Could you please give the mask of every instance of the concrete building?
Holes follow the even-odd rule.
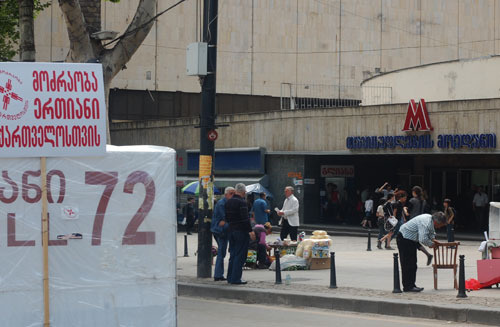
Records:
[[[357,104],[361,101],[360,84],[363,80],[381,73],[438,62],[497,55],[500,51],[500,0],[254,0],[220,1],[218,21],[219,26],[217,88],[219,94],[218,105],[219,113],[231,113],[276,110],[280,108],[279,98],[292,98],[298,103],[307,99],[325,100],[314,104],[291,105],[287,103],[280,104],[286,108],[294,107],[331,106],[326,100],[339,99],[354,100],[347,105]],[[195,116],[198,112],[200,87],[197,78],[185,76],[186,47],[190,43],[200,40],[201,9],[199,0],[187,1],[159,18],[143,44],[124,70],[114,79],[110,102],[111,118],[121,120],[152,119]],[[35,29],[37,61],[64,61],[68,48],[67,34],[63,18],[58,6],[54,4],[38,16]],[[116,3],[102,1],[102,29],[123,32],[133,16],[138,0]],[[158,12],[170,7],[176,0],[163,0],[158,2]],[[386,89],[373,89],[386,95],[391,93]],[[338,101],[333,105],[346,105]]]
[[[371,105],[385,103],[407,103],[409,99],[420,97],[430,101],[441,101],[475,99],[491,99],[500,97],[500,81],[497,76],[500,69],[500,56],[462,60],[456,60],[407,68],[381,74],[365,80],[362,84],[363,94],[362,105]],[[380,93],[376,94],[372,93],[372,87],[379,85],[390,85],[391,95],[382,98],[378,97]]]
[[[356,193],[367,187],[372,191],[386,181],[406,189],[414,185],[421,185],[429,192],[429,198],[438,208],[444,197],[452,198],[457,207],[464,224],[473,224],[472,200],[474,184],[484,186],[492,201],[500,201],[500,157],[495,133],[500,127],[500,99],[479,100],[430,102],[426,104],[428,130],[424,130],[423,122],[410,113],[409,104],[400,104],[344,108],[277,111],[262,113],[219,115],[218,123],[230,125],[219,130],[219,139],[215,145],[220,149],[235,147],[246,148],[265,147],[265,172],[268,177],[270,191],[276,195],[274,205],[279,205],[283,199],[282,191],[285,185],[296,185],[298,196],[301,203],[301,218],[303,223],[333,222],[321,208],[326,200],[326,184],[333,183],[346,192],[351,201],[345,211],[355,208],[359,199]],[[168,144],[177,149],[197,149],[199,142],[199,132],[194,127],[199,123],[197,118],[112,124],[112,138],[119,144],[165,144],[165,140],[173,140]],[[345,216],[351,224],[359,221],[356,213],[350,212]],[[180,161],[184,166],[188,160],[180,151]],[[410,131],[403,131],[408,120]],[[260,176],[255,174],[245,174],[245,176]],[[411,130],[418,126],[419,131]]]
[[[217,123],[230,125],[220,129],[215,162],[216,182],[233,183],[237,181],[265,183],[275,195],[272,207],[282,205],[284,186],[294,184],[300,202],[302,223],[335,222],[323,206],[328,202],[327,184],[335,182],[345,202],[343,218],[358,224],[358,192],[369,186],[371,190],[387,181],[404,188],[421,184],[429,191],[429,199],[438,206],[444,197],[450,197],[459,209],[461,224],[473,228],[471,198],[473,185],[484,185],[491,200],[500,200],[500,159],[495,132],[500,126],[500,105],[493,76],[500,47],[500,0],[232,0],[219,2],[219,30],[217,88]],[[185,76],[185,50],[188,43],[200,40],[200,0],[186,2],[160,18],[137,53],[113,82],[110,100],[113,144],[147,144],[166,145],[178,149],[178,169],[181,181],[196,177],[196,150],[199,146],[199,126],[200,88],[197,78]],[[58,7],[54,5],[36,20],[38,61],[63,61],[68,50],[64,23]],[[116,3],[102,2],[103,29],[123,31],[134,13],[138,0]],[[483,67],[489,78],[477,77],[472,88],[467,84],[469,62],[463,60],[491,56],[484,67],[481,60],[469,64]],[[440,72],[410,93],[406,84],[427,71]],[[361,81],[379,75],[363,84],[365,90],[372,88],[371,101],[368,106],[362,106]],[[445,88],[453,77],[445,78],[446,70],[457,73],[455,90]],[[174,0],[158,1],[158,12],[173,4]],[[379,74],[410,68],[403,74]],[[449,61],[456,62],[433,67],[425,65]]]

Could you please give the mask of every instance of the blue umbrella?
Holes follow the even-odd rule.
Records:
[[[183,187],[181,190],[182,193],[187,194],[199,195],[199,181],[196,181],[192,182]],[[214,194],[221,194],[219,190],[214,186]]]
[[[256,184],[247,185],[246,188],[246,192],[249,193],[259,193],[264,192],[268,198],[273,198],[273,196],[271,192],[259,183],[254,183]]]

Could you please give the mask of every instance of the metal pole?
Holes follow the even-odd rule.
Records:
[[[459,255],[459,287],[458,291],[457,298],[465,298],[467,297],[465,287],[465,266],[464,262],[465,260],[465,256],[463,255]]]
[[[43,266],[43,294],[44,316],[44,327],[50,327],[50,298],[49,294],[50,290],[49,285],[49,253],[48,249],[49,237],[49,225],[47,191],[47,180],[46,157],[40,157],[41,173],[42,199],[42,244]]]
[[[399,270],[398,257],[398,253],[394,253],[393,255],[394,265],[394,287],[392,293],[402,293],[402,292],[400,288],[400,281]]]
[[[336,279],[335,260],[335,252],[331,252],[330,255],[331,255],[330,274],[330,284],[329,288],[337,288]]]
[[[188,252],[188,248],[187,235],[184,235],[184,257],[189,257]]]
[[[208,132],[215,129],[215,101],[216,93],[217,29],[218,0],[204,0],[203,17],[203,41],[208,43],[207,68],[208,74],[203,78],[202,85],[202,106],[200,120],[200,164],[201,162],[201,156],[211,156],[210,164],[212,165],[210,176],[210,181],[213,181],[213,172],[214,152],[215,146],[214,142],[208,138]],[[210,230],[210,225],[212,214],[212,209],[213,199],[208,198],[207,188],[200,186],[200,201],[203,203],[198,206],[203,208],[199,219],[198,236],[197,277],[200,278],[211,278],[211,256],[212,236]],[[208,202],[211,202],[210,206]]]
[[[275,252],[275,259],[276,265],[275,263],[276,273],[276,277],[275,284],[282,284],[281,272],[280,261],[280,249],[281,248],[277,247],[274,252]]]
[[[371,230],[368,230],[368,235],[367,246],[367,250],[365,251],[372,251],[371,246]]]

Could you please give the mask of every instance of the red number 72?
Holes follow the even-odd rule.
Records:
[[[126,227],[122,241],[122,245],[132,245],[155,244],[155,232],[151,231],[141,232],[137,231],[140,226],[150,211],[154,203],[156,190],[154,182],[152,178],[147,172],[141,171],[135,171],[128,176],[125,182],[123,191],[124,193],[133,194],[134,186],[139,183],[144,185],[145,189],[145,198],[142,204]],[[93,226],[91,245],[100,245],[101,241],[104,218],[109,201],[118,181],[118,172],[85,172],[85,183],[91,185],[104,185],[105,187],[97,208]]]

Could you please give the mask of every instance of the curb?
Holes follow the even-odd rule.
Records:
[[[256,304],[282,305],[296,307],[306,307],[387,315],[451,321],[456,322],[465,322],[492,325],[497,325],[500,320],[500,311],[476,306],[461,304],[437,304],[418,301],[399,300],[367,297],[327,294],[318,295],[310,293],[276,290],[267,290],[235,286],[217,286],[178,282],[178,296],[185,296],[243,301],[243,303]]]

